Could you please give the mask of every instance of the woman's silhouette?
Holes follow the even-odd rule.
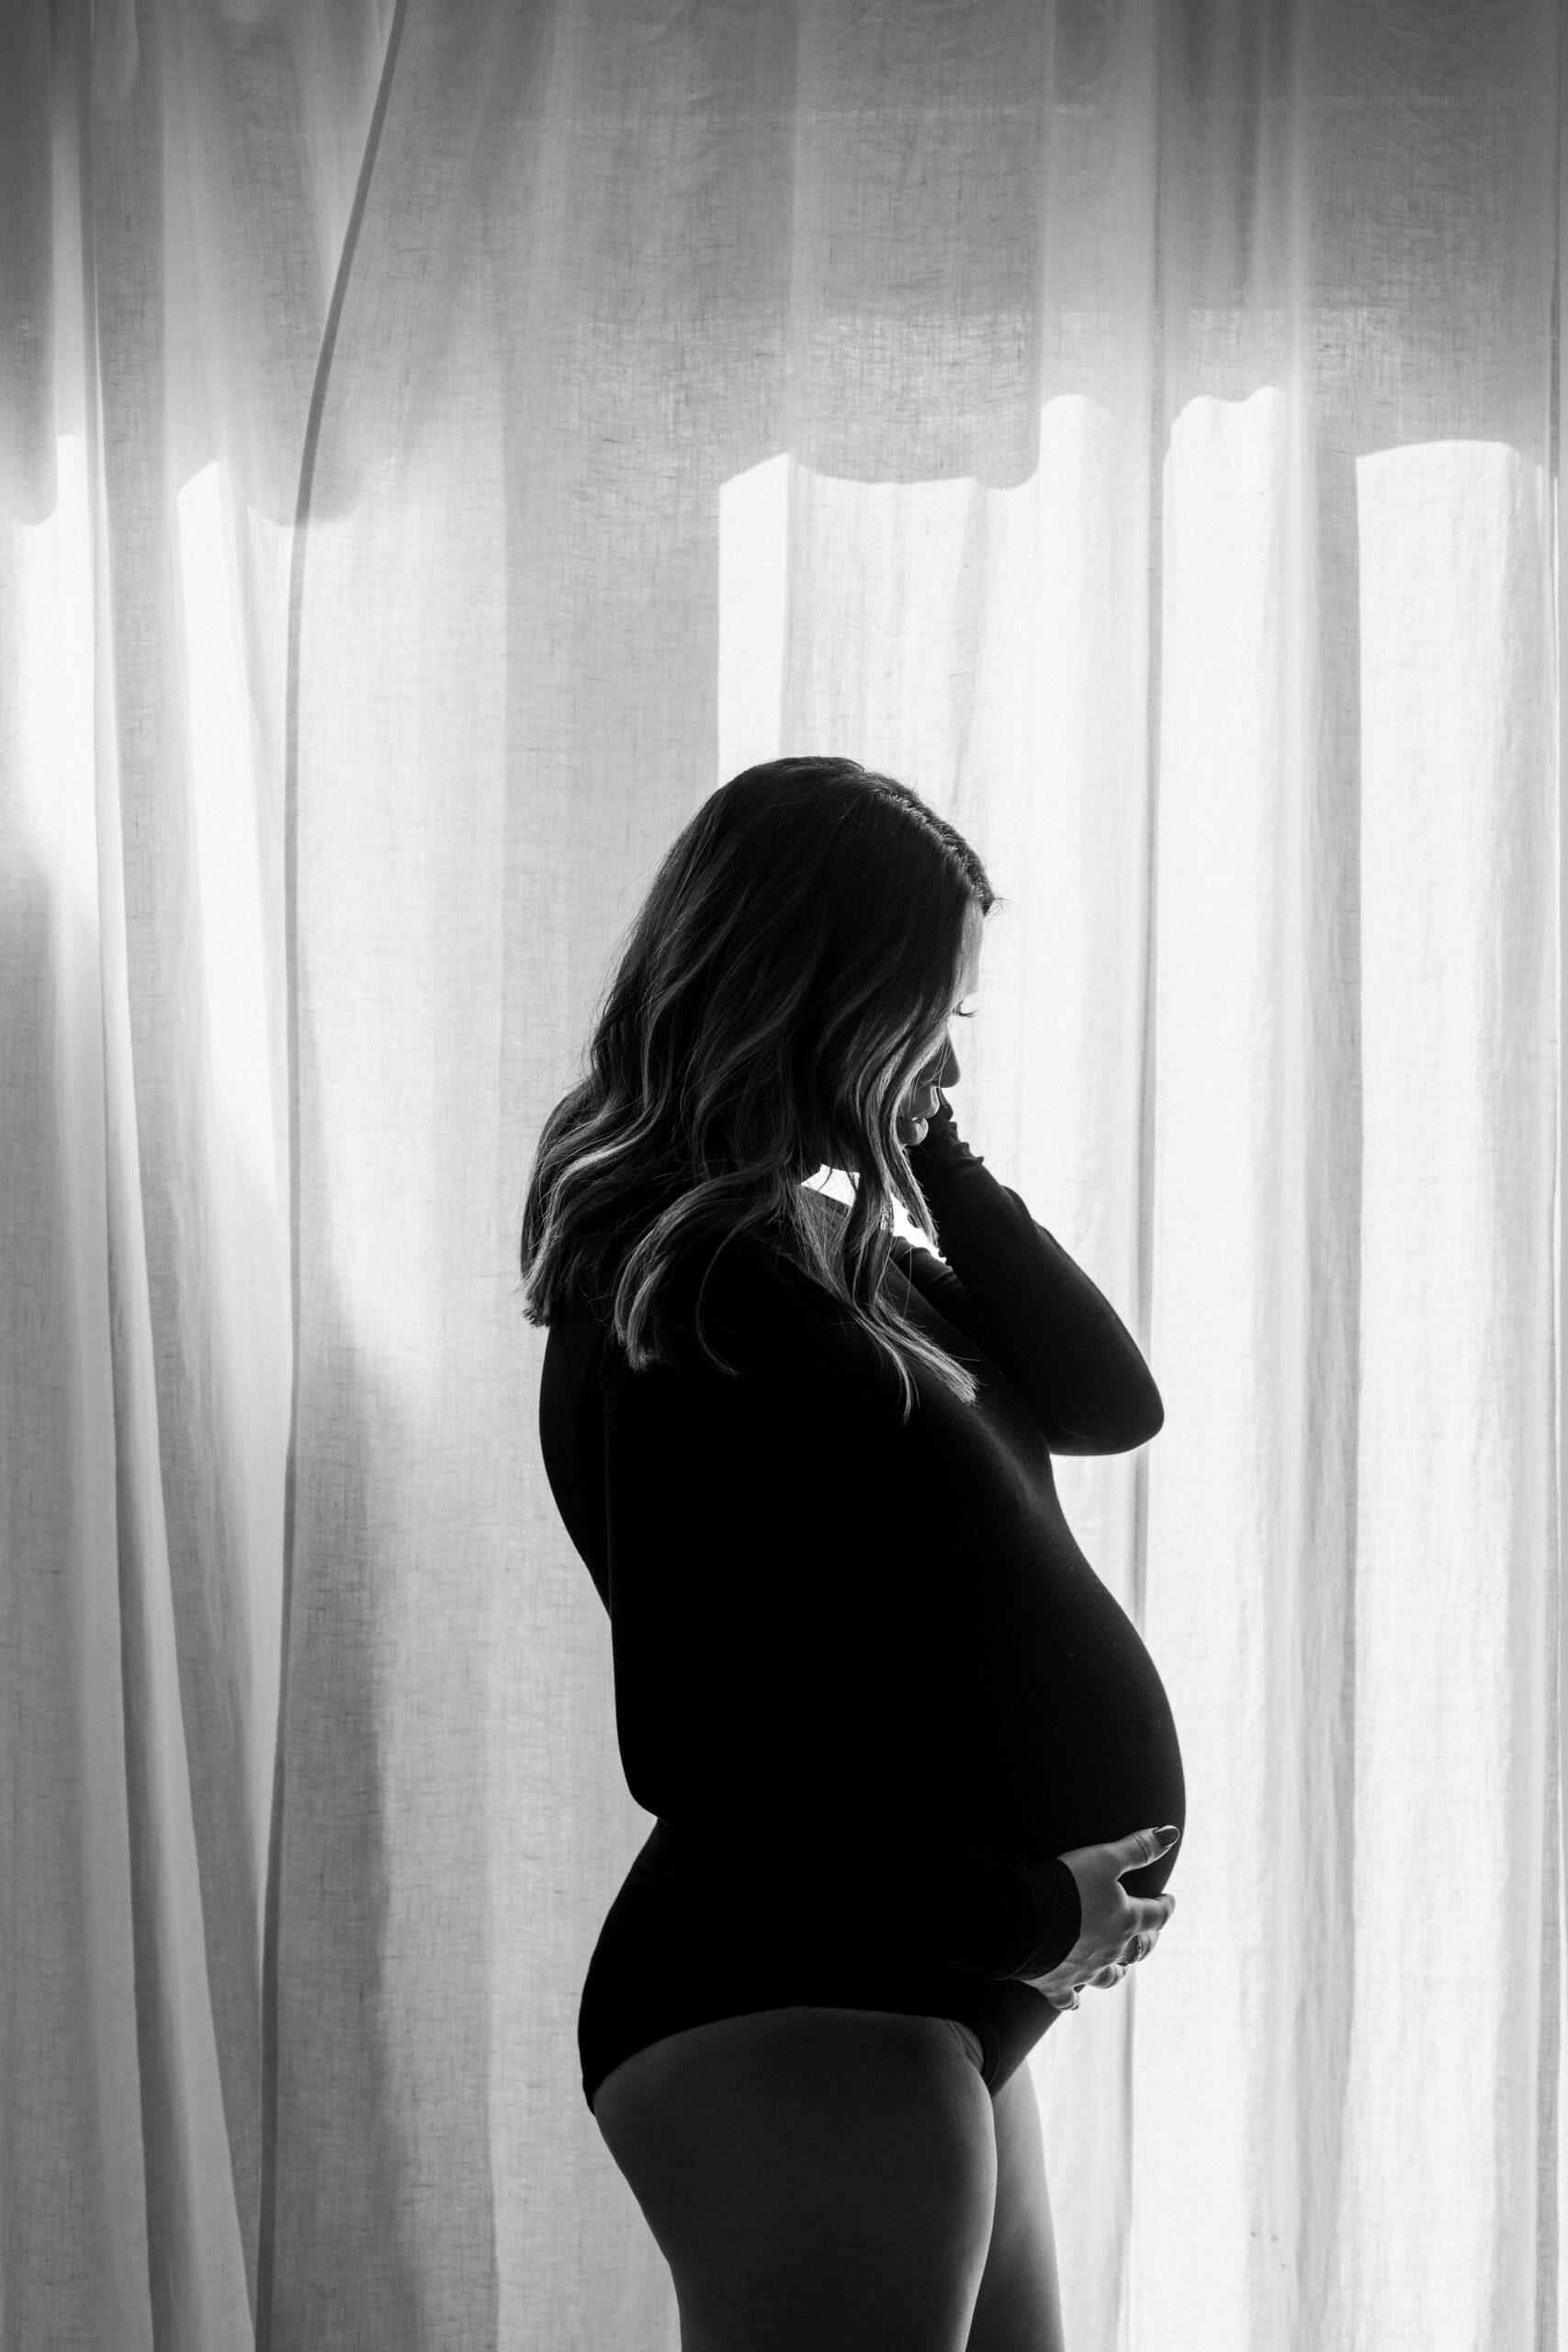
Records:
[[[544,1458],[560,1514],[611,1615],[618,1744],[630,1793],[658,1821],[604,1919],[579,2009],[584,2096],[673,2273],[685,2352],[1055,2352],[1062,2331],[1048,2195],[1027,2052],[1086,1985],[1108,1985],[1151,1950],[1174,1904],[1163,1892],[1186,1801],[1175,1728],[1153,1660],[1074,1541],[1055,1497],[1051,1454],[1118,1453],[1156,1434],[1164,1408],[1137,1347],[1105,1297],[959,1136],[946,1092],[961,1075],[949,1028],[978,985],[982,928],[995,898],[974,850],[909,788],[844,760],[799,757],[750,769],[712,795],[671,846],[630,933],[592,1034],[588,1073],[546,1122],[527,1193],[521,1250],[530,1319],[549,1327],[539,1408]],[[849,1208],[805,1182],[824,1163],[854,1178]],[[893,1235],[894,1197],[941,1254]]]

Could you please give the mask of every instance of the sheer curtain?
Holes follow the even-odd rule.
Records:
[[[1551,0],[798,0],[17,1],[0,25],[0,1359],[6,1557],[0,1593],[0,2342],[7,2347],[673,2346],[669,2276],[581,2098],[576,1997],[603,1914],[647,1826],[619,1776],[606,1621],[553,1511],[534,1423],[543,1337],[522,1321],[515,1233],[538,1124],[569,1083],[611,954],[671,834],[724,775],[779,749],[840,749],[907,776],[971,835],[1001,893],[959,1108],[964,1132],[1118,1304],[1160,1381],[1166,1427],[1136,1457],[1061,1462],[1059,1489],[1088,1557],[1145,1632],[1175,1705],[1190,1795],[1176,1917],[1153,1962],[1049,2035],[1035,2061],[1072,2352],[1558,2348],[1562,2011],[1557,1469],[1559,26]]]

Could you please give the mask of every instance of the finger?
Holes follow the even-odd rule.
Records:
[[[1133,1833],[1122,1839],[1111,1842],[1119,1858],[1116,1872],[1118,1878],[1130,1870],[1148,1864],[1170,1850],[1179,1836],[1178,1827],[1172,1825],[1165,1827],[1153,1827]]]

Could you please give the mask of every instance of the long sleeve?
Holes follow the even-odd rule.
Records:
[[[1018,1390],[1039,1422],[1052,1453],[1072,1455],[1122,1452],[1144,1443],[1159,1431],[1165,1416],[1158,1390],[1135,1342],[1103,1294],[1030,1212],[1017,1193],[1000,1184],[960,1136],[945,1097],[908,1159],[935,1225],[945,1265],[928,1250],[896,1242],[897,1263],[948,1320],[977,1344]]]
[[[612,1376],[604,1397],[605,1529],[618,1741],[627,1784],[638,1805],[705,1843],[733,1876],[739,1933],[810,1935],[997,1978],[1031,1976],[1055,1967],[1075,1942],[1081,1924],[1077,1883],[1060,1860],[1039,1868],[972,1843],[951,1825],[897,1800],[882,1781],[897,1777],[897,1687],[886,1634],[900,1569],[886,1533],[876,1484],[886,1459],[850,1397],[829,1378],[757,1363],[744,1378],[693,1385],[669,1374]]]

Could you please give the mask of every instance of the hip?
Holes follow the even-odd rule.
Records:
[[[1031,1986],[919,1959],[918,1955],[836,1936],[829,1924],[796,1920],[785,1888],[764,1918],[728,1905],[712,1884],[688,1885],[659,1859],[671,1849],[655,1832],[631,1869],[604,1923],[584,1984],[578,2018],[584,2095],[592,2108],[597,2086],[612,2067],[657,2041],[716,2021],[787,2008],[865,2013],[926,2020],[942,2041],[977,2068],[994,2096],[1060,2013]]]

